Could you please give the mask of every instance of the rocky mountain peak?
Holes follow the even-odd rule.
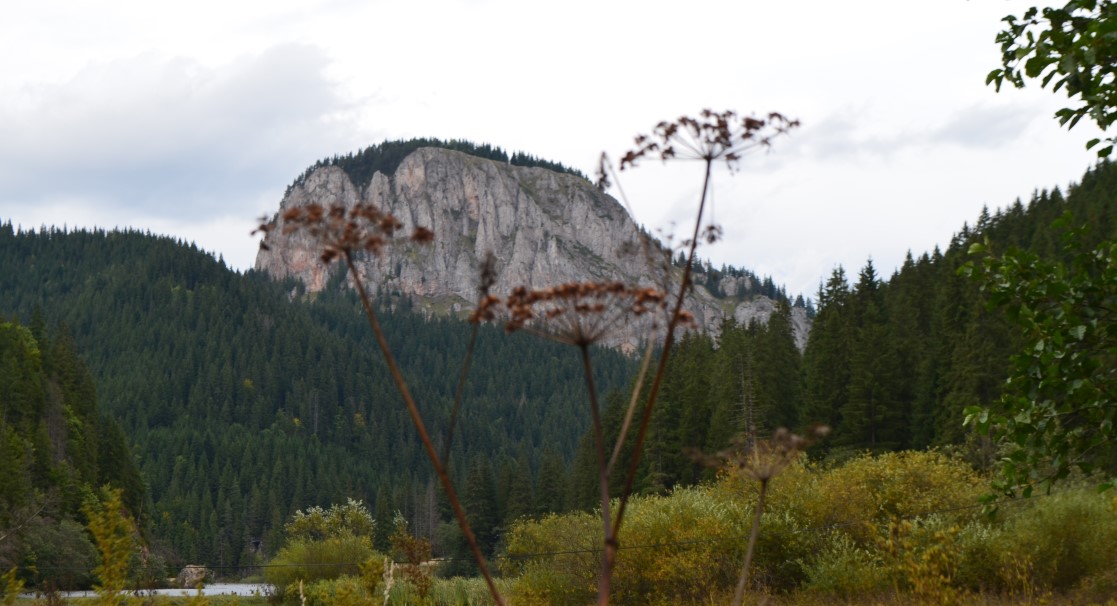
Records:
[[[467,313],[476,304],[480,262],[490,251],[496,258],[497,279],[490,292],[501,296],[522,285],[534,288],[569,282],[612,281],[650,285],[661,283],[665,270],[661,255],[640,254],[641,230],[618,202],[578,176],[532,167],[524,167],[441,148],[422,147],[405,156],[391,176],[377,171],[365,186],[356,185],[342,167],[325,165],[314,169],[289,188],[275,217],[276,229],[270,230],[256,259],[256,268],[276,278],[297,277],[311,292],[325,288],[330,270],[319,260],[320,246],[305,233],[283,234],[281,217],[286,210],[310,204],[351,206],[367,202],[400,218],[407,233],[419,225],[433,230],[434,240],[426,246],[389,247],[379,256],[366,256],[358,264],[373,296],[404,296],[429,313]],[[699,285],[687,306],[702,326],[715,332],[724,317],[731,316],[741,322],[766,321],[777,305],[765,296],[742,300],[733,295],[743,290],[740,277],[724,276],[714,290],[727,296],[720,299]],[[804,309],[792,309],[797,342],[804,345],[809,323]],[[642,331],[634,326],[628,335],[621,336],[619,345],[633,345]]]

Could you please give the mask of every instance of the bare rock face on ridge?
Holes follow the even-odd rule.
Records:
[[[429,245],[386,247],[382,255],[364,257],[358,266],[373,296],[405,296],[430,313],[465,313],[476,303],[480,261],[490,251],[496,256],[497,279],[491,291],[499,297],[517,286],[541,287],[575,281],[618,281],[650,285],[659,283],[662,270],[638,251],[639,228],[618,202],[577,176],[542,169],[521,167],[440,148],[420,148],[404,158],[392,176],[377,172],[362,189],[338,166],[319,167],[288,191],[274,220],[281,223],[269,232],[256,260],[256,268],[276,278],[297,277],[312,291],[322,290],[329,279],[329,269],[319,259],[321,245],[303,232],[283,234],[281,215],[289,209],[310,204],[351,206],[364,201],[393,214],[403,222],[406,234],[419,225],[433,230],[434,240]],[[761,296],[748,301],[721,301],[699,287],[687,306],[702,326],[715,331],[724,316],[765,321],[775,309],[774,302]],[[805,344],[808,321],[804,309],[794,308],[792,317],[798,343]],[[621,337],[622,344],[635,344],[640,335],[635,325],[631,334]]]

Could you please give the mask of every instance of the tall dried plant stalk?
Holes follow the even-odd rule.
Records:
[[[815,424],[804,436],[793,434],[785,428],[778,428],[768,440],[757,439],[755,432],[747,430],[736,435],[730,447],[712,456],[693,450],[689,451],[695,461],[707,467],[724,470],[758,483],[758,498],[753,514],[753,520],[742,567],[735,590],[732,606],[739,606],[742,602],[748,583],[752,560],[759,535],[761,518],[765,510],[767,493],[770,483],[777,475],[794,462],[806,448],[829,433],[829,427]],[[751,395],[746,393],[746,400]]]
[[[401,235],[403,224],[397,218],[369,204],[359,204],[349,209],[339,205],[326,208],[314,205],[291,209],[283,214],[284,232],[304,231],[316,239],[322,247],[321,260],[327,264],[340,258],[349,272],[376,341],[427,455],[444,490],[463,535],[496,604],[503,606],[504,600],[497,588],[486,560],[481,551],[450,477],[444,459],[437,453],[422,415],[398,366],[354,260],[354,255],[361,251],[377,255],[394,242],[407,241],[423,244],[433,240],[433,232],[424,227],[418,227],[408,236]],[[256,231],[266,234],[275,229],[276,225],[263,220]],[[463,372],[468,370],[469,351]]]
[[[580,348],[587,388],[597,465],[604,552],[598,587],[598,605],[609,604],[624,514],[631,495],[650,421],[678,330],[693,325],[693,316],[683,308],[691,286],[698,242],[712,243],[720,238],[721,228],[703,221],[711,193],[714,164],[722,160],[733,171],[747,151],[770,147],[772,139],[798,126],[798,122],[775,112],[762,118],[705,110],[697,118],[685,117],[658,124],[651,135],[637,136],[635,148],[625,153],[620,162],[620,170],[633,168],[643,159],[657,157],[663,161],[692,159],[704,163],[703,187],[697,205],[692,236],[683,242],[687,257],[678,283],[664,290],[613,283],[568,284],[548,289],[517,288],[505,301],[489,296],[474,317],[492,320],[495,309],[503,305],[511,318],[506,325],[509,330],[523,330]],[[588,347],[600,342],[628,317],[649,315],[653,310],[666,313],[663,345],[643,407],[623,486],[614,515],[612,508],[610,477],[618,464],[642,398],[642,391],[651,361],[658,323],[650,322],[649,344],[615,445],[606,445]],[[604,153],[599,168],[599,187],[605,188],[616,175]],[[670,259],[665,260],[665,276],[671,276]],[[660,250],[658,246],[645,242],[644,250]]]
[[[660,122],[650,135],[636,136],[635,147],[621,158],[620,171],[636,167],[643,159],[695,160],[704,164],[703,187],[698,201],[691,237],[682,243],[687,258],[677,284],[661,289],[611,282],[572,283],[544,289],[517,287],[504,300],[487,292],[492,283],[491,264],[482,273],[480,302],[470,318],[474,324],[508,315],[507,330],[519,330],[578,347],[587,388],[598,475],[604,553],[598,588],[598,605],[609,604],[624,513],[629,502],[651,418],[678,330],[693,325],[693,316],[683,308],[692,283],[697,246],[701,240],[712,243],[720,239],[721,227],[703,222],[711,193],[714,164],[723,160],[732,172],[746,152],[770,147],[772,139],[798,126],[798,122],[775,112],[761,117],[705,110],[696,118],[684,116],[672,122]],[[284,214],[285,232],[305,230],[321,242],[323,263],[341,259],[349,270],[375,338],[480,571],[497,605],[504,604],[447,472],[446,463],[472,353],[472,337],[459,381],[444,454],[437,454],[422,417],[390,349],[354,261],[354,255],[362,251],[376,255],[397,240],[428,242],[434,237],[432,231],[419,227],[408,237],[401,236],[402,222],[366,203],[351,208],[310,206],[289,210]],[[589,348],[613,337],[632,318],[643,318],[650,330],[642,365],[615,445],[607,446]],[[641,413],[633,448],[615,515],[612,510],[610,478],[621,461],[621,453],[639,409]],[[647,394],[641,394],[653,359],[655,337],[661,329],[664,339]],[[604,189],[616,175],[605,154],[601,158],[598,185]],[[657,313],[665,314],[666,324],[645,320]],[[257,231],[267,234],[276,225],[263,221]],[[663,264],[665,277],[671,277],[670,258]],[[645,251],[660,250],[659,246],[644,241]]]

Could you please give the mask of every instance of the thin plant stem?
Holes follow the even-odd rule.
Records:
[[[610,476],[619,458],[638,404],[643,384],[648,372],[654,349],[654,340],[649,339],[646,347],[645,352],[625,416],[611,457],[606,470]]]
[[[371,327],[398,390],[403,398],[414,425],[446,493],[459,525],[497,606],[504,606],[505,602],[498,590],[458,497],[446,469],[438,455],[426,429],[422,416],[415,402],[392,354],[375,312],[364,288],[350,254],[346,251],[343,255],[347,266],[354,278],[354,282]]]
[[[479,325],[474,322],[472,329],[455,394],[455,398],[450,419],[443,451],[442,463],[448,467],[453,436],[462,403],[465,386],[471,365],[472,358],[479,329]]]
[[[706,158],[705,176],[688,257],[683,272],[676,301],[671,313],[663,348],[645,405],[632,456],[613,524],[614,536],[619,533],[626,507],[633,487],[650,421],[675,338],[675,332],[682,316],[682,309],[686,294],[689,288],[692,270],[704,211],[711,181],[713,158]]]
[[[16,533],[37,516],[45,509],[46,505],[45,503],[39,507],[39,509],[4,534],[0,535],[0,542],[3,542],[7,537]]]
[[[609,479],[606,466],[604,432],[589,352],[589,345],[581,342],[580,347],[586,384],[589,396],[597,462],[604,538],[604,553],[601,576],[598,589],[598,604],[603,606],[608,604],[611,591],[611,577],[616,555],[616,543],[614,537],[615,532],[611,523]]]
[[[751,563],[759,533],[760,523],[761,518],[765,505],[765,500],[769,479],[763,478],[759,480],[760,488],[757,506],[755,513],[749,540],[746,551],[744,564],[736,587],[734,598],[732,606],[741,606],[743,599],[745,590],[747,585]]]

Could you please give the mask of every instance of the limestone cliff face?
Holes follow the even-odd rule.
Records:
[[[431,313],[465,313],[476,303],[480,260],[490,251],[496,256],[497,280],[491,292],[502,296],[518,285],[540,287],[574,281],[611,280],[648,284],[660,282],[663,271],[637,251],[638,228],[621,205],[580,178],[543,169],[519,167],[439,148],[422,148],[405,157],[392,176],[377,172],[367,186],[359,189],[340,168],[329,166],[317,169],[284,196],[276,221],[288,209],[313,203],[322,205],[370,203],[395,215],[404,223],[406,233],[418,225],[432,229],[435,238],[429,245],[388,247],[380,257],[368,256],[358,266],[373,295],[406,296]],[[323,289],[329,277],[328,268],[319,261],[320,246],[303,233],[283,234],[282,224],[268,234],[255,266],[277,278],[295,276],[312,291]],[[762,297],[747,301],[719,300],[700,288],[688,305],[702,326],[714,329],[728,313],[739,321],[766,320],[776,307],[772,301]],[[802,309],[793,309],[797,340],[805,344],[808,319]],[[620,341],[631,343],[639,336],[636,328]],[[726,283],[723,293],[735,287]]]

